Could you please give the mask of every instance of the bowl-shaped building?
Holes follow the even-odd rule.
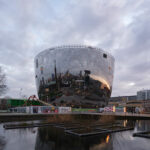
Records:
[[[41,52],[36,56],[34,61],[35,63],[35,76],[36,84],[38,95],[40,99],[48,102],[52,102],[53,104],[64,105],[76,105],[84,107],[89,107],[88,105],[95,107],[96,106],[101,106],[106,104],[108,99],[111,95],[113,79],[114,71],[114,57],[108,53],[99,48],[89,46],[75,45],[69,45],[67,46],[62,46],[50,48],[45,50]]]

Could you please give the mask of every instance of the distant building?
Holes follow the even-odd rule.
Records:
[[[125,96],[111,97],[109,100],[109,101],[114,102],[123,102],[124,100],[124,102],[137,100],[137,96],[135,95],[131,95],[133,96]]]
[[[150,100],[150,90],[140,90],[142,91],[138,91],[137,94],[137,100]]]

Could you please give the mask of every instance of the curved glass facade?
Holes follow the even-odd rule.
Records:
[[[35,76],[37,89],[39,98],[46,101],[61,104],[67,99],[72,98],[66,102],[71,105],[77,98],[80,106],[82,102],[88,103],[93,102],[93,105],[99,104],[100,101],[102,105],[109,98],[111,94],[113,78],[114,70],[114,57],[108,53],[98,48],[91,47],[89,46],[73,45],[71,46],[63,46],[51,48],[43,51],[36,56],[34,61],[35,63]]]

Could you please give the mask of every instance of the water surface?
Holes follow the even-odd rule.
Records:
[[[150,150],[150,139],[143,138],[139,137],[134,137],[131,135],[135,132],[140,131],[150,130],[150,121],[136,121],[134,130],[119,132],[111,134],[95,136],[83,137],[81,138],[74,136],[63,133],[65,132],[61,129],[57,129],[53,127],[28,128],[24,129],[20,129],[6,130],[3,128],[3,124],[0,124],[0,150],[130,150],[128,149],[137,150]]]

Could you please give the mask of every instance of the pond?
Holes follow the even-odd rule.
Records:
[[[98,135],[85,137],[79,137],[68,134],[65,133],[63,129],[52,127],[42,127],[19,129],[6,130],[3,128],[3,124],[0,124],[0,150],[130,150],[128,149],[135,150],[149,150],[150,148],[150,139],[139,137],[133,137],[133,133],[140,131],[150,130],[150,121],[144,120],[140,121],[138,121],[134,122],[135,125],[134,130],[131,130],[109,134]],[[126,122],[128,121],[123,121]]]

